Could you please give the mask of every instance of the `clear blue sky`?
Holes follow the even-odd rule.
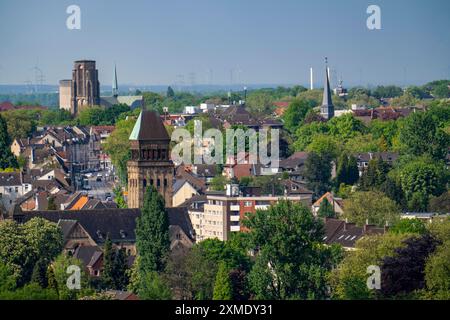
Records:
[[[406,75],[407,83],[420,83],[450,77],[450,0],[316,0],[312,1],[290,0],[138,0],[118,1],[96,0],[42,0],[36,1],[0,0],[0,84],[22,84],[27,80],[34,80],[33,67],[37,64],[44,71],[45,83],[56,84],[61,79],[70,78],[73,60],[96,59],[102,84],[111,84],[113,64],[117,63],[119,83],[136,84],[172,84],[180,80],[181,74],[188,85],[193,78],[196,84],[229,84],[233,69],[233,83],[307,84],[309,80],[309,67],[315,68],[317,83],[323,83],[323,57],[328,55],[331,67],[348,84],[403,84]],[[366,8],[371,4],[380,5],[382,15],[382,30],[371,31],[366,28]],[[81,7],[82,30],[67,30],[66,25],[66,7],[74,3]]]

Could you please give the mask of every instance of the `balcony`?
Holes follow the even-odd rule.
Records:
[[[266,210],[268,209],[270,205],[269,204],[266,204],[262,205],[255,205],[255,209],[258,210],[258,209],[261,210]]]
[[[240,220],[240,216],[238,215],[230,215],[230,221],[239,221]]]
[[[230,210],[233,211],[239,211],[240,210],[240,206],[238,205],[230,205]]]
[[[230,231],[233,232],[239,232],[240,230],[240,226],[230,226]]]

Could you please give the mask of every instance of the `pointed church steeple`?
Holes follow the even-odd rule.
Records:
[[[112,88],[112,95],[115,97],[119,96],[118,95],[118,83],[117,78],[116,65],[114,65],[114,72]]]
[[[329,79],[328,65],[328,61],[326,57],[325,59],[325,67],[326,65],[325,71],[326,75],[325,80],[322,105],[320,109],[321,109],[321,116],[327,120],[331,119],[334,115],[334,105],[333,105],[331,93]]]

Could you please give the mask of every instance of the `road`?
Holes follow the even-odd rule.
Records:
[[[111,181],[111,177],[107,177],[105,180],[106,172],[102,171],[98,172],[93,173],[93,176],[88,178],[89,184],[89,185],[92,189],[91,190],[87,190],[88,194],[94,198],[102,200],[106,200],[106,193],[110,193],[112,198],[113,198],[113,182]],[[97,175],[99,175],[101,173],[102,177],[101,181],[97,181]]]

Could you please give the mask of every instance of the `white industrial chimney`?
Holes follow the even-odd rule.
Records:
[[[310,68],[310,89],[312,90],[314,89],[313,78],[313,68]]]

